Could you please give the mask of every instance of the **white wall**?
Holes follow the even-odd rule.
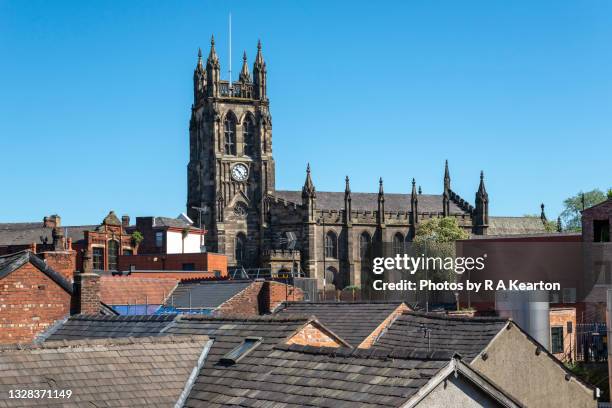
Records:
[[[183,249],[183,236],[182,232],[177,232],[167,231],[166,236],[166,253],[170,254],[181,253],[197,253],[201,252],[200,245],[200,235],[190,233],[184,240],[184,252]]]

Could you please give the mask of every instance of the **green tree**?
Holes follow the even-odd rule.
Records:
[[[134,246],[138,246],[144,239],[143,234],[136,230],[131,235],[131,239]]]
[[[588,192],[580,192],[574,196],[568,198],[563,202],[564,208],[561,214],[561,218],[568,231],[581,231],[581,216],[580,212],[585,208],[589,208],[606,200],[606,195],[600,189],[595,189]],[[584,198],[584,206],[583,203],[583,196]]]
[[[459,225],[456,218],[452,217],[445,217],[443,218],[434,218],[426,220],[418,224],[418,225],[414,239],[414,243],[418,244],[435,242],[438,243],[450,243],[458,240],[470,238],[468,232]]]
[[[441,258],[454,257],[456,253],[455,241],[469,238],[469,233],[459,225],[456,218],[450,217],[434,218],[426,220],[418,224],[415,236],[413,242],[414,248],[417,254],[423,254],[429,257],[439,257]],[[432,277],[436,280],[455,280],[456,276],[452,270],[436,270]]]

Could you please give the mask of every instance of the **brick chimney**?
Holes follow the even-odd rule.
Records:
[[[130,223],[130,219],[129,215],[124,215],[121,217],[122,227],[125,228],[129,227]]]
[[[83,267],[81,272],[74,275],[74,296],[72,308],[72,314],[90,314],[92,315],[100,313],[100,276],[91,270],[91,258],[86,250],[83,255]]]

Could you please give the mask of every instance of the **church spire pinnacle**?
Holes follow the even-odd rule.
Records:
[[[312,181],[311,174],[310,164],[308,162],[306,172],[306,179],[303,188],[302,193],[302,197],[305,198],[315,197],[316,195],[316,191],[314,185]]]
[[[350,186],[350,182],[348,174],[345,178],[345,193],[346,195],[350,195],[351,191]]]
[[[247,62],[247,58],[246,51],[244,51],[243,54],[243,63],[241,71],[239,75],[239,81],[244,83],[251,82],[251,78]]]
[[[545,207],[544,203],[541,203],[541,212],[540,217],[543,223],[545,223],[547,222],[547,218],[545,212]]]
[[[384,195],[384,193],[383,180],[381,176],[379,179],[379,197]]]
[[[445,163],[444,181],[443,202],[443,216],[447,218],[450,214],[450,177],[448,165],[448,160],[446,160]]]
[[[415,225],[418,223],[418,198],[416,184],[415,178],[413,178],[412,181],[411,202],[412,223]]]
[[[449,171],[448,160],[445,160],[445,164],[444,181],[444,190],[445,192],[449,192],[450,190],[450,181],[451,183],[450,175]]]
[[[208,58],[208,63],[218,65],[219,61],[217,54],[216,55],[215,44],[214,35],[212,35],[211,38],[211,45],[210,52]]]
[[[488,195],[486,191],[484,180],[484,173],[482,170],[480,173],[480,182],[478,190],[478,194],[484,197],[488,197]]]
[[[267,70],[265,62],[262,53],[261,41],[259,39],[257,47],[257,52],[255,60],[253,67],[253,72],[254,94],[255,99],[266,100],[267,98]]]

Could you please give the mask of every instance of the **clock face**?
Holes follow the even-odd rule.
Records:
[[[247,180],[248,176],[248,169],[244,164],[240,163],[239,163],[237,164],[236,164],[232,167],[231,172],[232,177],[235,181],[239,181],[242,182]]]

